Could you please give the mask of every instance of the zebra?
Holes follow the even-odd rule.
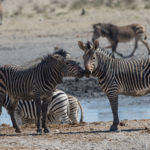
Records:
[[[47,115],[48,103],[50,103],[51,98],[54,91],[57,85],[57,84],[62,83],[63,76],[64,77],[70,76],[79,77],[83,77],[84,73],[84,71],[79,65],[76,61],[70,60],[68,60],[61,56],[56,54],[57,55],[47,54],[41,61],[41,62],[31,67],[27,68],[20,67],[11,65],[7,65],[0,67],[0,113],[4,101],[6,97],[6,95],[9,95],[11,102],[9,106],[8,107],[8,112],[10,115],[12,122],[14,128],[17,133],[20,133],[21,131],[18,125],[14,116],[15,109],[19,99],[26,100],[34,99],[36,105],[37,115],[37,124],[36,122],[37,129],[37,133],[42,133],[41,124],[41,110],[42,112],[42,128],[44,128],[44,133],[49,133],[49,129],[48,129],[46,121],[47,119]]]
[[[79,100],[75,97],[69,94],[67,94],[69,102],[69,118],[71,119],[72,123],[77,123],[78,121],[78,111],[80,107],[81,115],[80,122],[83,122],[83,109],[81,104]]]
[[[110,128],[111,131],[116,131],[118,128],[119,121],[118,112],[118,98],[119,94],[121,94],[131,96],[142,96],[146,94],[150,93],[150,58],[138,60],[131,60],[117,59],[113,58],[111,54],[104,50],[99,48],[99,43],[96,39],[93,44],[90,41],[85,44],[81,41],[78,42],[80,49],[84,51],[84,55],[83,56],[86,75],[87,76],[93,75],[94,77],[98,77],[100,86],[102,90],[107,96],[109,100],[111,107],[113,115],[113,123]]]
[[[81,115],[80,122],[83,122],[83,109],[78,99],[75,97],[71,95],[67,95],[66,93],[61,90],[56,89],[53,94],[51,102],[48,107],[47,119],[48,123],[54,124],[67,123],[77,123],[78,121],[78,113],[79,107],[81,111]],[[20,125],[31,123],[35,123],[35,122],[37,118],[36,113],[36,109],[35,102],[32,100],[29,101],[19,100],[15,111],[15,116],[17,120],[17,123]],[[7,109],[10,102],[11,101],[8,95],[7,94],[5,101],[3,102],[3,106]]]
[[[146,40],[147,38],[146,32],[144,27],[140,24],[132,24],[123,26],[119,26],[109,23],[98,23],[93,25],[93,30],[94,28],[92,39],[93,42],[101,36],[107,38],[111,45],[104,48],[112,48],[112,54],[114,58],[114,53],[118,54],[118,55],[125,58],[133,56],[135,52],[138,47],[138,41],[141,41],[146,47],[148,51],[149,56],[150,54],[150,48]],[[124,57],[123,54],[120,53],[116,51],[118,43],[121,42],[128,42],[132,40],[133,39],[135,39],[134,49],[133,50],[129,56],[126,56]]]

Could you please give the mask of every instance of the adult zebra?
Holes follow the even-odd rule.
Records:
[[[100,86],[103,91],[104,91],[108,98],[112,109],[113,117],[114,120],[112,125],[110,129],[112,131],[116,131],[119,123],[118,110],[118,95],[120,94],[132,96],[141,96],[150,93],[150,58],[139,60],[132,60],[116,59],[112,58],[112,55],[107,53],[109,52],[99,48],[99,43],[98,41],[94,41],[94,43],[88,42],[84,46],[83,42],[79,41],[78,44],[80,48],[84,51],[83,60],[84,58],[85,71],[87,75],[87,76],[91,74],[96,77],[98,77]]]
[[[27,100],[34,99],[36,104],[37,116],[37,132],[40,133],[42,132],[41,127],[41,109],[42,111],[42,127],[44,128],[44,132],[48,134],[49,130],[46,123],[47,115],[48,104],[50,101],[53,93],[55,89],[56,85],[62,82],[63,77],[70,76],[81,77],[85,74],[84,73],[83,69],[79,66],[79,64],[74,61],[70,60],[67,60],[63,57],[59,55],[51,55],[49,54],[43,58],[41,62],[36,65],[33,66],[25,69],[15,66],[10,65],[6,65],[0,68],[0,111],[1,113],[2,104],[6,97],[6,95],[10,95],[11,103],[8,108],[8,111],[10,115],[12,121],[13,127],[14,127],[16,132],[21,132],[19,127],[14,116],[15,109],[19,99]],[[42,101],[42,106],[41,104]]]
[[[79,108],[81,111],[81,115],[80,122],[83,122],[83,109],[79,101],[76,97],[69,95],[68,95],[64,92],[60,90],[56,89],[53,94],[52,99],[48,107],[47,119],[48,123],[54,124],[67,123],[77,123],[78,121],[78,114]],[[35,102],[32,100],[29,101],[19,100],[15,112],[15,116],[17,120],[17,123],[20,125],[31,123],[35,123],[36,119],[37,119]],[[9,104],[11,100],[10,100],[9,96],[6,96],[6,98],[4,102],[3,101],[3,105],[6,109],[7,110]]]

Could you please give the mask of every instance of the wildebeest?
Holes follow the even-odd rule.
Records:
[[[94,28],[92,39],[93,42],[101,36],[107,38],[107,39],[110,43],[110,46],[104,47],[107,48],[111,48],[112,50],[112,54],[114,58],[114,53],[118,54],[119,56],[123,57],[123,53],[122,55],[121,53],[116,51],[118,43],[121,42],[128,42],[132,40],[133,39],[135,39],[134,49],[133,50],[129,56],[125,56],[128,57],[130,57],[134,55],[134,53],[138,47],[138,41],[141,41],[146,47],[148,51],[148,54],[150,54],[150,48],[147,42],[146,41],[147,37],[146,32],[144,28],[141,24],[132,24],[123,26],[119,26],[109,23],[98,23],[93,25],[93,30]]]

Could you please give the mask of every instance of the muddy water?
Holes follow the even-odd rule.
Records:
[[[123,96],[119,96],[119,114],[120,120],[129,119],[127,120],[142,119],[150,119],[150,95],[145,95],[147,96],[139,97],[133,97]],[[112,119],[112,114],[110,106],[106,96],[101,96],[103,97],[91,99],[93,98],[87,99],[89,98],[80,99],[82,105],[84,110],[84,121],[88,122],[105,121],[111,121]],[[12,124],[11,123],[10,119],[5,109],[3,109],[3,111],[2,115],[0,119],[0,124],[4,123],[8,124]]]
[[[139,97],[120,96],[119,97],[119,116],[120,120],[129,119],[127,120],[140,119],[150,119],[150,95],[145,95],[147,96]],[[81,103],[84,108],[84,120],[88,122],[101,121],[108,121],[112,120],[112,114],[109,102],[107,98],[107,97],[104,96],[100,98],[90,99],[83,99],[82,98]]]

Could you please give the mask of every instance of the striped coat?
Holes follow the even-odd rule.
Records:
[[[107,96],[109,100],[112,110],[114,119],[113,124],[110,129],[113,131],[116,130],[119,123],[118,110],[118,95],[123,94],[123,95],[136,96],[141,96],[150,93],[150,58],[138,60],[132,60],[116,59],[112,58],[112,55],[108,53],[108,52],[104,50],[99,48],[99,41],[95,41],[92,45],[89,41],[85,46],[82,41],[81,43],[79,40],[79,45],[81,49],[85,52],[83,57],[86,70],[86,71],[88,75],[92,74],[94,76],[98,78],[100,86],[103,91]]]

